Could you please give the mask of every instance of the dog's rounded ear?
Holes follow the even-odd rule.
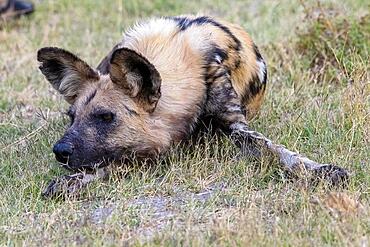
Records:
[[[99,80],[99,74],[86,63],[75,55],[65,50],[54,47],[45,47],[38,50],[37,59],[40,63],[39,68],[46,78],[57,91],[62,94],[68,103],[73,104],[76,98],[86,83]]]
[[[161,95],[160,86],[161,88],[161,78],[159,73],[154,66],[144,57],[131,49],[121,48],[114,51],[110,60],[110,76],[113,83],[114,83],[124,90],[126,94],[127,94],[133,98],[148,112],[153,112]]]

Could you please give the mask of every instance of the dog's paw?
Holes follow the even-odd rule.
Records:
[[[63,196],[77,196],[84,185],[83,181],[84,175],[85,174],[79,173],[71,175],[65,175],[61,177],[59,177],[51,181],[46,188],[42,191],[42,196],[46,198],[53,198]]]
[[[320,179],[327,181],[330,185],[335,186],[345,186],[348,184],[349,176],[350,178],[349,172],[345,169],[341,167],[334,165],[330,164],[326,164],[317,168],[313,171],[315,180]]]

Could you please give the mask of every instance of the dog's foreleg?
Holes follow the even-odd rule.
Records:
[[[314,176],[326,179],[329,182],[334,185],[342,184],[348,179],[349,175],[345,169],[331,164],[321,164],[309,159],[301,154],[291,151],[281,145],[276,144],[260,133],[250,130],[244,122],[232,123],[230,127],[232,136],[234,140],[242,149],[253,150],[257,147],[257,150],[266,149],[278,157],[282,165],[289,171],[297,171],[303,168],[305,170],[313,173]]]
[[[47,198],[62,196],[75,196],[79,194],[82,188],[86,187],[86,185],[96,180],[100,180],[106,178],[109,174],[108,166],[103,168],[99,168],[95,170],[92,173],[82,172],[71,175],[65,175],[57,178],[51,181],[45,189],[43,190],[42,195]]]

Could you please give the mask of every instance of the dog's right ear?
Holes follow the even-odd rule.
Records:
[[[73,104],[76,98],[86,83],[99,80],[99,74],[86,63],[73,54],[60,48],[52,47],[46,47],[39,50],[37,54],[37,59],[40,63],[39,69],[40,69],[47,79],[58,92],[62,94],[68,103]]]
[[[110,77],[113,83],[117,85],[133,98],[148,112],[153,112],[161,96],[161,77],[154,65],[150,63],[147,59],[135,51],[127,48],[122,48],[114,50],[110,60]]]

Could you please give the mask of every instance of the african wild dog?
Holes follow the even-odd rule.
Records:
[[[332,182],[336,183],[347,178],[347,171],[336,166],[317,163],[274,143],[262,135],[248,128],[247,119],[255,116],[261,105],[265,92],[267,76],[266,64],[257,47],[246,32],[239,26],[220,20],[205,16],[178,16],[152,19],[138,24],[126,32],[122,41],[116,45],[95,70],[72,53],[53,47],[42,48],[37,52],[41,71],[56,90],[63,95],[66,101],[71,104],[68,114],[71,119],[71,124],[63,137],[55,145],[53,149],[57,160],[70,170],[83,172],[52,182],[45,191],[44,195],[54,195],[59,193],[61,181],[68,181],[67,191],[77,189],[97,177],[104,175],[104,167],[115,162],[123,162],[133,156],[137,159],[154,158],[164,153],[174,144],[178,143],[192,135],[196,126],[205,118],[210,118],[217,123],[225,133],[230,135],[243,150],[258,155],[262,147],[279,157],[282,164],[290,171],[302,167],[319,175],[325,175]],[[90,168],[96,168],[98,172],[85,172]]]

